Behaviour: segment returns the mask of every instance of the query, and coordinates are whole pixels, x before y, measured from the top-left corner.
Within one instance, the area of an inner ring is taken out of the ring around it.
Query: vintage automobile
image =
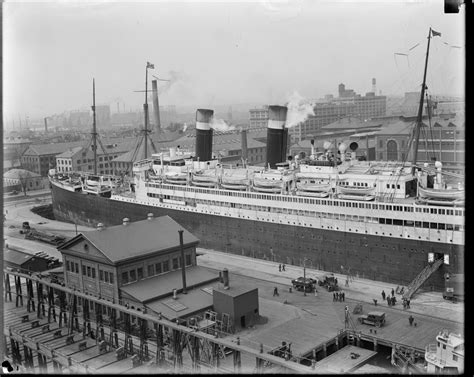
[[[295,289],[299,291],[311,292],[313,291],[316,284],[316,280],[311,278],[308,278],[300,277],[292,280],[292,284]]]
[[[374,326],[379,327],[383,326],[385,323],[385,313],[383,312],[377,312],[373,311],[375,312],[370,312],[366,315],[363,315],[358,318],[358,321],[362,324],[366,324]]]

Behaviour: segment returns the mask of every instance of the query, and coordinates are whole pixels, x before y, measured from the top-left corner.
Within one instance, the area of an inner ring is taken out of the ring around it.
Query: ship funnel
[[[311,154],[310,158],[313,159],[314,159],[315,153],[314,143],[314,139],[312,139],[310,140],[311,146]]]
[[[105,227],[103,223],[98,223],[97,228],[98,231],[100,231],[104,229],[105,229]]]
[[[230,288],[229,279],[229,272],[227,268],[226,267],[223,271],[223,279],[224,289],[226,290]]]
[[[153,213],[148,213],[147,216],[148,221],[149,220],[153,220],[154,216]]]
[[[287,139],[288,131],[285,126],[288,108],[284,106],[273,105],[268,107],[269,117],[267,131],[266,165],[270,165],[270,168],[275,168],[277,163],[280,163],[286,160]]]
[[[123,225],[125,226],[129,224],[130,220],[129,218],[123,218]]]
[[[196,112],[196,159],[200,161],[210,161],[212,158],[212,139],[213,131],[210,125],[211,124],[214,112],[213,110],[205,109],[198,109]]]
[[[152,80],[152,84],[153,102],[153,106],[155,121],[155,132],[158,133],[161,131],[161,126],[159,108],[158,90],[157,87],[157,80]]]

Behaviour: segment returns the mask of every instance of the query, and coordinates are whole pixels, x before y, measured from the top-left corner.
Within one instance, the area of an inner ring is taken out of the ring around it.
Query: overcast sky
[[[116,111],[116,101],[134,110],[141,107],[144,95],[133,91],[144,90],[146,61],[154,63],[155,69],[149,73],[175,80],[171,86],[161,83],[160,104],[167,105],[205,107],[237,103],[271,104],[282,103],[295,91],[305,98],[319,98],[329,93],[336,95],[339,82],[361,94],[372,90],[371,78],[377,78],[377,90],[385,94],[402,94],[407,91],[417,91],[421,85],[428,30],[430,26],[443,35],[432,39],[427,86],[433,94],[463,95],[465,60],[464,9],[458,14],[444,14],[444,0],[407,1],[272,1],[257,2],[205,2],[91,3],[56,2],[52,3],[4,2],[4,115],[8,122],[11,118],[44,116],[81,108],[90,109],[92,93],[92,77],[96,79],[97,104],[111,104],[112,113]]]

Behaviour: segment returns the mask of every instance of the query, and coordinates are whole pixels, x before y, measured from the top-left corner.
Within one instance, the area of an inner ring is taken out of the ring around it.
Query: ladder
[[[413,295],[422,285],[444,262],[443,258],[440,258],[431,263],[428,264],[416,277],[409,285],[403,295],[403,299],[410,299]]]

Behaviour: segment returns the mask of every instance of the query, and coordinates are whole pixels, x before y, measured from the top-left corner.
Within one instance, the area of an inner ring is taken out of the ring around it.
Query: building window
[[[87,269],[87,276],[90,277],[91,277],[91,267],[88,266]]]
[[[163,272],[168,272],[169,270],[169,261],[164,261],[163,264]]]
[[[156,274],[161,274],[162,272],[162,267],[161,263],[156,263],[155,266]]]
[[[106,271],[104,271],[104,278],[105,282],[109,282],[109,273]]]
[[[134,281],[138,280],[136,278],[136,270],[134,269],[130,271],[130,281]]]
[[[79,267],[78,263],[75,263],[75,271],[78,275],[79,273]]]
[[[458,361],[458,356],[453,354],[453,361]]]
[[[149,277],[154,275],[154,265],[148,265],[147,272],[147,276],[149,276]]]
[[[190,256],[189,254],[185,256],[186,262],[186,266],[192,265],[191,264],[191,254]]]
[[[127,284],[128,282],[128,272],[122,272],[122,284]]]
[[[114,284],[114,275],[111,271],[109,274],[109,280],[111,284]]]
[[[143,268],[141,267],[137,269],[138,280],[139,280],[143,279]]]
[[[173,266],[173,270],[175,270],[179,268],[179,265],[178,258],[173,258],[172,260]]]
[[[66,261],[66,270],[69,271],[70,271],[70,266],[69,261]]]
[[[96,272],[95,268],[92,268],[91,272],[92,270],[92,278],[95,279],[96,277]]]
[[[103,271],[104,270],[99,270],[99,280],[102,281],[104,280]]]
[[[86,268],[83,264],[82,269],[82,275],[84,275],[85,277],[86,273]]]

